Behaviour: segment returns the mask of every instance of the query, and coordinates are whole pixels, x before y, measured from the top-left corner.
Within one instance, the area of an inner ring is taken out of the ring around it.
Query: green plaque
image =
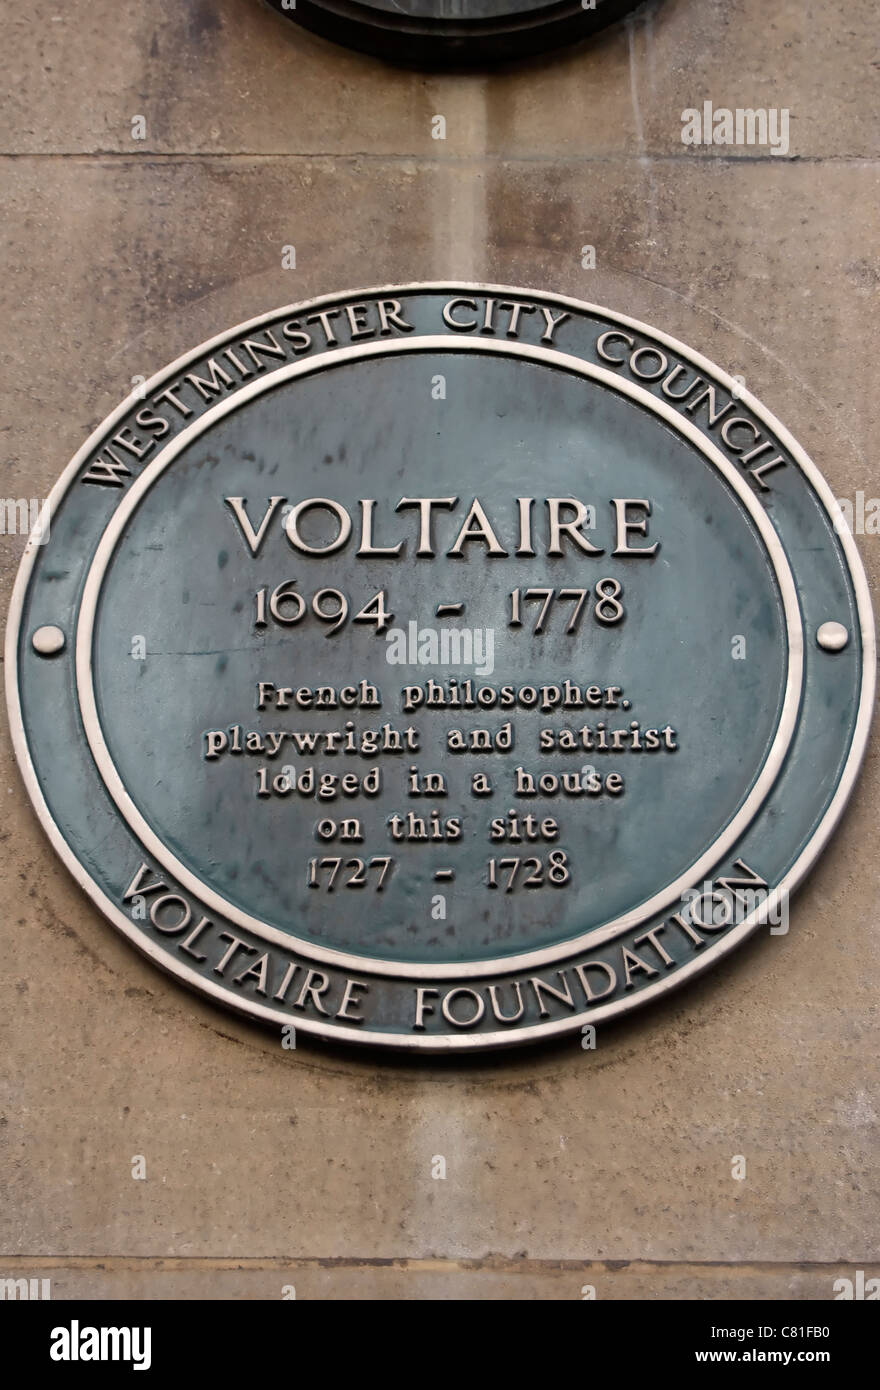
[[[70,463],[49,499],[47,529],[31,538],[15,590],[6,653],[14,745],[26,786],[54,847],[110,923],[181,982],[266,1023],[326,1039],[428,1051],[485,1049],[583,1031],[666,993],[714,964],[754,931],[786,932],[789,896],[822,851],[852,789],[867,738],[874,679],[873,621],[861,563],[829,488],[791,435],[730,376],[665,334],[605,309],[527,289],[432,284],[334,295],[260,316],[183,356],[115,410]]]

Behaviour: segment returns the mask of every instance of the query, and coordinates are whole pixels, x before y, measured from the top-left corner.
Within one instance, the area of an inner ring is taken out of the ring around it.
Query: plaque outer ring
[[[623,998],[550,1023],[482,1034],[398,1034],[323,1023],[291,1012],[283,1012],[233,993],[171,956],[158,942],[145,935],[86,872],[54,819],[43,794],[29,748],[19,691],[18,651],[25,598],[40,543],[32,537],[27,543],[13,590],[6,631],[6,690],[13,748],[25,786],[48,839],[79,885],[110,921],[140,951],[169,974],[238,1013],[278,1026],[291,1021],[303,1033],[326,1039],[440,1054],[494,1049],[557,1037],[612,1018],[658,999],[718,962],[765,923],[782,897],[794,891],[810,871],[838,825],[854,786],[867,747],[875,689],[875,632],[870,594],[859,553],[849,529],[844,525],[836,532],[857,607],[862,664],[858,709],[844,767],[823,816],[797,858],[760,908],[669,976],[645,986],[632,998]],[[192,363],[285,314],[292,317],[355,298],[436,293],[510,295],[606,319],[667,348],[734,394],[784,447],[816,495],[833,524],[840,512],[829,485],[793,436],[761,402],[706,357],[650,325],[607,308],[559,294],[491,284],[441,281],[376,287],[335,293],[277,308],[239,324],[192,349],[149,378],[142,390],[151,395]],[[106,417],[77,452],[51,491],[47,505],[51,516],[102,439],[132,408],[129,396]],[[421,967],[414,963],[411,976],[421,978]],[[506,962],[499,957],[499,974]]]

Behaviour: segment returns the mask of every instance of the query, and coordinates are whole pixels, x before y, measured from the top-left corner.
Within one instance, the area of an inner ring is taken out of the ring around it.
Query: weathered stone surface
[[[491,1300],[554,1301],[773,1300],[804,1299],[822,1301],[834,1297],[833,1284],[842,1277],[856,1282],[856,1269],[850,1265],[805,1266],[783,1264],[667,1264],[639,1261],[616,1263],[489,1258],[478,1260],[316,1260],[82,1259],[57,1262],[37,1259],[5,1260],[11,1276],[35,1281],[35,1291],[42,1290],[47,1279],[52,1299],[223,1300],[387,1300],[402,1301]]]
[[[680,112],[709,99],[717,106],[786,107],[793,113],[792,153],[800,157],[870,158],[876,153],[879,117],[875,93],[876,21],[872,0],[804,6],[800,0],[785,0],[769,9],[764,0],[652,0],[593,42],[498,72],[438,75],[402,70],[332,44],[286,22],[257,0],[196,0],[181,6],[158,0],[124,8],[78,0],[35,13],[6,1],[3,8],[10,80],[0,123],[3,149],[47,153],[130,151],[132,116],[147,118],[146,148],[163,153],[352,154],[454,159],[466,154],[583,160],[612,155],[682,157]],[[432,139],[431,117],[439,113],[447,115],[447,141]]]
[[[125,6],[76,0],[52,13],[4,4],[12,76],[0,133],[8,260],[0,301],[8,396],[0,460],[4,496],[43,496],[81,440],[132,384],[201,339],[271,306],[346,286],[456,277],[547,286],[647,319],[739,374],[797,435],[841,497],[875,494],[877,263],[876,13],[869,0],[810,6],[809,34],[799,4],[664,2],[585,50],[488,77],[430,77],[395,72],[286,26],[253,0]],[[602,1297],[825,1298],[844,1266],[877,1266],[877,1020],[880,776],[872,753],[841,831],[793,906],[790,935],[756,940],[706,981],[602,1037],[596,1054],[570,1045],[467,1064],[402,1063],[310,1047],[282,1053],[271,1038],[173,986],[115,936],[57,863],[29,807],[2,732],[2,1046],[0,1252],[48,1259],[58,1290],[99,1296],[274,1297],[291,1281],[301,1297],[576,1298],[586,1282]],[[711,98],[718,105],[789,105],[796,159],[689,154],[679,141],[681,108]],[[23,540],[1,536],[0,580],[5,608]],[[858,537],[871,579],[880,578],[880,539]],[[148,138],[139,149],[128,133],[135,113],[148,116]],[[430,140],[432,114],[447,115],[446,144]],[[204,1261],[281,1261],[236,1272]],[[175,1257],[173,1269],[129,1263],[139,1257]],[[284,245],[297,245],[297,271],[280,269]],[[596,246],[597,270],[581,270],[582,245]],[[146,1156],[147,1181],[131,1180],[132,1156]],[[626,1270],[582,1268],[594,1261],[636,1261]],[[446,1181],[430,1178],[434,1154],[447,1158]],[[747,1157],[746,1181],[730,1177],[736,1154]],[[102,1272],[71,1257],[109,1258]]]

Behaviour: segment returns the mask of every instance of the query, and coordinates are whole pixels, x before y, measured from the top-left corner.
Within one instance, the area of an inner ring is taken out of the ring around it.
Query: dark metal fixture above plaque
[[[635,9],[642,0],[556,0],[556,4],[538,0],[424,0],[295,0],[268,0],[277,12],[333,41],[404,64],[423,67],[453,65],[480,65],[528,56],[583,39]]]
[[[339,294],[273,312],[223,333],[175,362],[114,410],[70,463],[48,501],[48,526],[27,545],[9,617],[6,663],[14,746],[26,786],[54,848],[113,926],[180,981],[255,1018],[320,1037],[428,1051],[474,1050],[589,1030],[707,971],[754,931],[785,932],[789,896],[822,851],[852,789],[866,743],[874,683],[874,625],[861,562],[829,488],[794,438],[741,384],[671,337],[621,314],[540,291],[442,283]]]

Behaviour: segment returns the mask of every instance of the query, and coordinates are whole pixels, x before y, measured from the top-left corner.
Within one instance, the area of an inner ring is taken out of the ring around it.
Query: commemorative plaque
[[[525,289],[432,284],[330,296],[243,323],[179,359],[119,406],[74,457],[49,499],[49,531],[30,540],[16,586],[7,637],[8,694],[17,758],[32,801],[56,850],[114,927],[180,981],[255,1018],[324,1038],[429,1051],[490,1048],[584,1030],[662,995],[716,963],[755,930],[781,930],[785,904],[837,824],[865,748],[874,687],[873,619],[859,557],[827,485],[795,440],[738,382],[668,335],[605,309]]]
[[[333,41],[401,63],[423,67],[482,64],[520,58],[583,39],[635,9],[642,0],[294,0],[268,0],[280,14]]]

